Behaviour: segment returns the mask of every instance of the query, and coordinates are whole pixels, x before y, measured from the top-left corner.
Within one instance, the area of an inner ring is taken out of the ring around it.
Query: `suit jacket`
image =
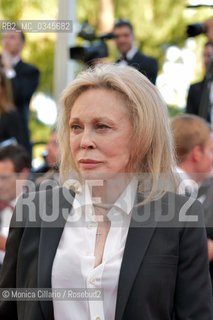
[[[141,319],[152,320],[169,320],[173,319],[180,320],[208,320],[213,319],[212,307],[211,288],[208,270],[206,236],[203,224],[201,204],[196,201],[187,211],[187,215],[197,215],[199,222],[191,225],[187,222],[180,222],[188,203],[189,199],[169,193],[162,198],[147,205],[134,208],[125,248],[120,272],[117,297],[115,320],[137,320]],[[6,247],[6,254],[0,277],[0,288],[51,288],[51,272],[53,262],[65,222],[62,214],[68,213],[72,206],[73,194],[64,189],[57,189],[27,195],[18,201],[11,223],[11,227]],[[54,320],[52,301],[1,301],[0,306],[0,320],[12,319],[27,320]],[[35,220],[36,213],[40,201],[40,212]],[[23,222],[14,222],[23,215]],[[141,195],[137,195],[136,203],[141,201]],[[30,197],[30,205],[26,204],[26,197]],[[54,214],[54,220],[49,218]]]
[[[28,126],[28,122],[29,106],[30,100],[38,85],[39,79],[39,70],[34,66],[26,63],[21,60],[15,65],[14,69],[16,73],[15,77],[11,79],[13,98],[15,105],[21,117],[24,132],[25,140],[26,147],[30,154],[31,154],[30,136]]]
[[[143,54],[138,50],[131,60],[127,60],[128,65],[129,65],[135,68],[143,74],[154,84],[155,84],[157,76],[158,71],[158,67],[157,60],[154,58]],[[117,63],[119,61],[118,59]]]
[[[15,110],[10,111],[10,112],[2,114],[0,118],[0,142],[2,142],[5,140],[12,138],[16,138],[17,142],[27,148],[28,144],[23,128],[21,118],[19,114],[16,110]]]
[[[202,205],[203,203],[204,215],[205,222],[207,233],[207,237],[212,240],[213,240],[213,177],[212,177],[208,179],[200,186],[200,187],[198,191],[198,199],[200,196],[201,200],[203,197]],[[213,261],[211,261],[209,265],[210,271],[211,280],[212,284],[212,289],[213,287]]]
[[[186,113],[197,115],[199,116],[199,109],[201,101],[202,94],[204,86],[204,79],[203,81],[193,84],[190,86],[187,99]],[[207,116],[205,119],[206,121],[210,122],[210,112],[208,112]]]
[[[11,79],[14,102],[19,112],[22,114],[28,113],[29,106],[30,100],[38,85],[39,79],[39,70],[34,66],[26,63],[21,60],[15,65],[14,69],[16,73],[15,77]]]

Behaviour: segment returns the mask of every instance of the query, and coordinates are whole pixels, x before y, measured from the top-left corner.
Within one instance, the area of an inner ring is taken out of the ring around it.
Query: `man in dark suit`
[[[22,61],[21,56],[21,52],[25,44],[25,37],[22,31],[17,29],[17,30],[6,32],[3,34],[3,38],[2,42],[3,46],[3,50],[1,54],[1,63],[6,73],[7,77],[11,80],[14,103],[17,109],[21,116],[25,130],[25,133],[28,139],[29,143],[28,151],[30,151],[30,139],[29,135],[28,124],[29,106],[30,100],[38,85],[39,79],[39,70],[34,66],[26,63]]]
[[[206,123],[203,119],[196,116],[187,114],[175,117],[171,122],[171,127],[174,139],[179,174],[182,181],[181,184],[184,190],[179,187],[181,193],[190,193],[191,198],[197,197],[199,201],[203,203],[205,225],[207,229],[208,245],[208,253],[210,265],[210,273],[212,284],[213,286],[213,220],[212,211],[213,197],[212,199],[213,191],[213,178],[209,179],[212,169],[213,164],[212,149],[212,140],[210,136],[210,130]],[[201,185],[201,188],[197,188]],[[190,189],[187,190],[188,186]]]
[[[115,62],[121,65],[129,65],[135,68],[145,75],[151,82],[155,84],[158,71],[158,66],[157,61],[153,57],[147,56],[141,53],[137,48],[133,46],[135,38],[134,37],[133,28],[130,22],[123,20],[119,20],[114,26],[115,43],[120,54],[120,58]]]
[[[51,179],[57,182],[58,182],[59,170],[60,154],[59,145],[57,139],[57,133],[56,128],[54,128],[50,136],[50,138],[46,147],[45,158],[45,163],[43,164],[38,168],[31,171],[32,175],[32,180],[35,181],[36,186],[39,187],[40,184],[46,180]]]
[[[0,148],[0,243],[0,269],[4,258],[5,252],[5,247],[6,239],[8,235],[9,231],[9,225],[18,196],[22,193],[26,180],[28,179],[29,171],[31,164],[30,158],[26,150],[20,145],[8,145],[8,146]]]
[[[189,89],[187,100],[186,113],[189,113],[201,116],[202,117],[207,121],[212,124],[213,116],[211,116],[212,111],[211,110],[211,106],[213,103],[213,96],[211,92],[212,92],[211,79],[209,79],[209,83],[207,86],[207,80],[206,76],[205,76],[203,80],[200,82],[192,84]],[[204,47],[203,56],[203,61],[206,72],[207,75],[208,70],[209,72],[209,76],[211,76],[211,70],[209,70],[213,46],[213,42],[207,42]],[[204,106],[206,100],[208,111],[207,109],[205,113]],[[204,100],[202,99],[207,98]]]

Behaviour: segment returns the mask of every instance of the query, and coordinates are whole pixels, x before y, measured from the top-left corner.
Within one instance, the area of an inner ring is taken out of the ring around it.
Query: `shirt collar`
[[[13,58],[12,61],[12,66],[13,66],[17,65],[20,60],[21,60],[20,56],[17,56]]]
[[[185,172],[187,171],[185,171],[181,168],[178,166],[177,165],[176,170],[178,173],[179,175],[180,173],[181,178],[184,179],[191,179],[190,176]]]
[[[126,55],[126,59],[128,60],[132,60],[132,59],[138,50],[138,49],[134,47],[132,48],[128,51],[127,51]],[[122,61],[126,61],[124,60],[122,55],[120,55],[119,60]]]
[[[124,212],[125,212],[128,216],[131,211],[134,205],[136,193],[137,192],[138,182],[136,178],[134,177],[127,186],[119,197],[114,204],[114,207],[116,207],[120,209],[120,210]]]
[[[181,168],[180,167],[176,167],[176,171],[178,174],[180,178],[179,191],[180,194],[189,195],[195,195],[197,198],[197,191],[200,185],[201,184],[197,182],[192,179],[188,174],[188,173]]]
[[[126,54],[127,55],[125,55],[127,60],[131,60],[133,58],[136,53],[138,49],[136,47],[132,47]],[[123,60],[123,56],[121,54],[119,59],[122,60]]]
[[[133,58],[137,51],[137,48],[134,47],[130,49],[126,54],[126,58],[129,60],[131,60]]]

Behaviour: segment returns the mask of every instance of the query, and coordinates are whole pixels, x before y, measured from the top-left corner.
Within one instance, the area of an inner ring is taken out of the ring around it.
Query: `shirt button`
[[[86,208],[85,211],[87,217],[91,217],[92,213],[92,212],[90,208]]]
[[[89,280],[90,284],[94,284],[96,281],[96,279],[94,278],[90,278]]]
[[[87,252],[86,253],[87,256],[92,256],[92,252],[89,251]]]
[[[96,227],[96,224],[94,223],[89,223],[87,227],[89,228],[87,229],[92,229]]]
[[[93,214],[93,212],[92,208],[88,208],[87,210],[87,214],[90,216],[94,215]]]
[[[96,317],[95,320],[101,320],[101,318],[100,317]]]

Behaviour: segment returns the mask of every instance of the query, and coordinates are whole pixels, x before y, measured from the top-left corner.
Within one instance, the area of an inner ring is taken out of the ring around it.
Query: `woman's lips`
[[[98,161],[91,159],[81,159],[78,161],[81,167],[86,168],[94,168],[98,166],[103,163],[102,161]]]

